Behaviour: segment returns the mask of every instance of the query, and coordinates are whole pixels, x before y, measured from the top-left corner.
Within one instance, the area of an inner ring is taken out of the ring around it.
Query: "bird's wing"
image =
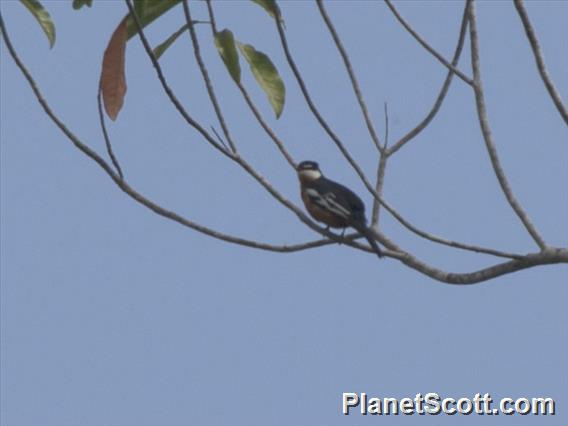
[[[328,179],[326,179],[326,184],[329,189],[336,195],[336,200],[342,205],[353,213],[353,215],[358,217],[360,216],[364,218],[365,206],[363,202],[353,191],[346,187],[338,183]]]
[[[306,192],[311,201],[322,208],[332,212],[343,218],[348,220],[362,223],[366,223],[365,214],[365,206],[361,199],[352,191],[346,187],[336,182],[325,178],[322,178],[313,183],[307,188]]]
[[[312,202],[327,211],[329,211],[347,220],[350,219],[352,212],[341,203],[341,200],[338,200],[336,194],[330,191],[326,191],[324,192],[314,188],[307,188],[305,192]]]

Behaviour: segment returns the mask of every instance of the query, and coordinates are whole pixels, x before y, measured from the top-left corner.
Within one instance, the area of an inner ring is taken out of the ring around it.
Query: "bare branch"
[[[385,182],[385,173],[387,165],[388,156],[386,151],[387,151],[389,143],[389,112],[386,101],[385,103],[385,142],[383,145],[383,151],[379,160],[379,164],[377,167],[377,182],[375,186],[375,192],[382,197],[383,195],[383,189]],[[371,217],[371,226],[378,228],[379,226],[379,213],[381,208],[381,204],[377,198],[373,198],[373,209]]]
[[[491,255],[499,257],[514,259],[522,258],[523,255],[515,253],[511,253],[478,246],[445,239],[421,230],[417,228],[401,216],[389,205],[382,203],[385,208],[390,213],[398,219],[400,223],[412,232],[422,237],[423,238],[433,242],[451,247],[469,251]]]
[[[199,123],[190,116],[175,95],[166,80],[160,65],[154,54],[152,49],[148,42],[143,30],[139,19],[131,3],[131,0],[125,0],[131,15],[132,15],[137,28],[140,39],[156,71],[159,80],[169,99],[188,124],[200,133],[207,141],[211,145],[224,155],[230,158],[233,155],[217,142]]]
[[[481,78],[480,69],[479,49],[476,22],[475,7],[473,2],[468,2],[468,14],[470,35],[472,66],[474,82],[473,87],[475,95],[478,117],[483,136],[493,169],[503,192],[512,209],[513,209],[533,239],[542,250],[546,249],[547,245],[516,198],[511,188],[500,162],[495,144],[492,135],[487,115],[483,86]]]
[[[473,272],[467,273],[456,273],[444,271],[430,266],[411,256],[405,255],[399,255],[388,252],[391,257],[397,258],[403,263],[413,269],[436,280],[449,284],[466,285],[474,284],[489,280],[497,277],[539,265],[547,265],[568,262],[568,250],[559,248],[548,248],[542,252],[526,255],[521,258],[512,260]]]
[[[102,105],[102,94],[100,88],[97,97],[98,109],[99,119],[104,138],[107,151],[112,162],[120,178],[124,179],[123,173],[119,163],[117,159],[114,154],[109,136],[106,127]]]
[[[385,128],[385,135],[384,140],[385,138],[384,147],[385,151],[388,147],[389,141],[389,122],[388,109],[388,105],[386,101],[384,104]]]
[[[273,129],[268,125],[262,116],[260,112],[256,106],[253,102],[248,92],[241,81],[237,85],[240,90],[249,108],[252,112],[256,119],[260,125],[272,140],[275,144],[290,166],[295,170],[296,168],[296,162],[288,151],[281,139],[277,136]]]
[[[377,169],[377,173],[375,190],[382,198],[383,194],[383,190],[386,168],[388,157],[384,151],[388,150],[389,130],[389,124],[388,109],[386,101],[384,104],[385,126],[385,133],[383,149],[383,153],[380,157],[379,162]],[[373,202],[371,224],[372,227],[378,227],[380,208],[380,203],[377,198],[373,198]]]
[[[206,1],[208,12],[210,19],[213,35],[217,34],[217,27],[215,17],[213,11],[211,0],[206,0]]]
[[[455,74],[466,83],[471,86],[474,82],[453,65],[448,62],[445,58],[427,43],[402,17],[398,12],[390,0],[385,0],[385,2],[397,19],[410,34],[430,53],[440,62]]]
[[[454,73],[450,70],[448,73],[436,100],[432,108],[424,119],[414,128],[405,135],[387,151],[387,155],[392,155],[408,142],[419,134],[422,130],[428,126],[439,110],[447,94],[452,81]],[[458,40],[455,52],[452,61],[452,66],[457,66],[463,48],[467,26],[467,1],[462,17],[462,20]]]
[[[386,255],[400,261],[412,269],[438,281],[449,284],[466,285],[479,283],[485,281],[507,274],[536,266],[552,264],[568,263],[568,249],[564,248],[549,248],[538,253],[533,253],[517,257],[511,260],[472,272],[460,273],[449,272],[432,266],[422,261],[408,252],[402,249],[378,231],[371,229],[375,236],[388,250],[384,251]],[[370,251],[370,248],[366,247],[363,250]]]
[[[553,83],[548,73],[536,34],[532,26],[522,0],[514,0],[514,4],[521,20],[531,47],[535,58],[536,64],[542,80],[559,113],[568,125],[568,111]]]
[[[376,186],[375,190],[378,195],[382,198],[383,194],[383,190],[385,177],[385,174],[388,157],[387,155],[382,155],[379,159],[377,170]],[[373,202],[371,224],[373,226],[377,226],[379,221],[380,203],[378,199],[374,197]],[[386,148],[386,141],[385,146]]]
[[[230,146],[233,153],[237,153],[237,148],[231,136],[220,107],[215,94],[214,89],[211,83],[207,69],[201,56],[199,43],[191,17],[189,6],[187,0],[183,0],[183,8],[193,47],[194,54],[200,70],[211,102],[226,139]]]
[[[327,13],[322,0],[317,0],[317,5],[321,15],[326,24],[329,31],[342,58],[358,102],[371,138],[377,149],[382,153],[383,151],[379,138],[376,132],[372,121],[369,115],[368,110],[361,91],[349,57],[337,32],[332,22]]]
[[[225,149],[229,150],[229,148],[228,146],[223,139],[216,130],[213,126],[210,126],[211,130],[215,136],[217,140]]]

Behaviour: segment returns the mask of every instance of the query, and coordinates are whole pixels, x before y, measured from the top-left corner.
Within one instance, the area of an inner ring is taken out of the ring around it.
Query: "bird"
[[[379,258],[383,258],[383,253],[374,238],[372,232],[367,225],[364,202],[352,190],[336,182],[325,177],[321,171],[316,161],[301,161],[297,166],[297,172],[300,183],[301,197],[308,212],[314,219],[325,224],[329,228],[343,228],[344,232],[347,227],[352,227],[365,237]]]

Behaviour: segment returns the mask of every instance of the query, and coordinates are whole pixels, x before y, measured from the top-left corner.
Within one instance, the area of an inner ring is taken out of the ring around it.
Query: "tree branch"
[[[349,57],[337,32],[332,22],[327,13],[322,0],[317,0],[317,6],[324,21],[341,56],[343,61],[354,91],[356,98],[358,102],[371,138],[376,147],[382,155],[383,150],[378,136],[376,132],[372,121],[369,115],[368,110],[361,91]]]
[[[107,151],[112,162],[120,178],[124,179],[123,173],[119,163],[117,159],[114,154],[109,136],[106,127],[102,105],[102,93],[100,89],[99,90],[97,96],[98,111],[99,119],[104,138]]]
[[[390,0],[385,0],[385,2],[389,8],[396,18],[401,24],[419,43],[441,63],[447,68],[457,75],[461,79],[466,83],[471,86],[474,82],[453,65],[449,63],[445,58],[427,43],[402,17],[398,12]]]
[[[208,12],[210,19],[213,35],[217,34],[217,28],[216,21],[213,10],[211,0],[206,0],[206,4],[207,6]]]
[[[534,55],[538,71],[544,84],[558,111],[566,123],[568,125],[568,111],[553,83],[548,73],[536,34],[532,26],[522,0],[514,0],[514,4],[521,20],[531,47]]]
[[[388,107],[386,101],[384,104],[385,128],[385,132],[383,148],[383,152],[379,159],[379,163],[377,167],[377,173],[375,189],[376,193],[383,197],[383,190],[388,157],[385,152],[388,148],[389,138],[389,126]],[[380,209],[380,203],[377,198],[373,198],[372,214],[371,219],[371,226],[378,228]]]
[[[533,239],[542,250],[546,249],[547,245],[516,198],[511,188],[500,162],[495,144],[492,135],[487,115],[483,86],[480,71],[479,49],[475,11],[475,7],[473,2],[468,2],[468,14],[470,33],[471,52],[473,76],[474,80],[473,87],[475,95],[478,117],[483,136],[490,159],[496,176],[503,192],[512,209],[513,209]]]
[[[555,248],[549,247],[545,250],[538,253],[532,253],[498,264],[472,272],[458,273],[446,271],[432,266],[422,261],[408,252],[402,249],[386,237],[375,230],[371,229],[375,236],[389,251],[384,251],[387,256],[400,261],[407,266],[414,270],[438,281],[449,284],[466,285],[479,283],[485,281],[510,273],[537,266],[562,263],[568,263],[568,249],[564,248]],[[365,251],[370,251],[370,247],[365,247]]]
[[[194,54],[200,70],[212,105],[213,105],[216,115],[226,138],[233,153],[237,153],[237,148],[232,138],[218,102],[206,67],[201,56],[199,43],[191,17],[189,6],[187,0],[183,0],[183,9],[192,43]]]
[[[428,126],[439,110],[447,94],[454,75],[453,71],[449,70],[438,96],[432,108],[424,119],[414,128],[404,136],[389,149],[388,148],[387,155],[389,156],[393,154],[401,148],[408,142],[419,134],[422,130]],[[464,9],[457,45],[452,61],[452,66],[457,66],[463,48],[467,26],[467,1]]]
[[[383,194],[383,190],[385,177],[386,168],[388,157],[387,155],[381,155],[378,162],[376,184],[375,190],[378,195],[382,198]],[[373,200],[371,223],[372,226],[378,226],[379,218],[380,207],[380,203],[376,197]],[[386,148],[386,141],[385,146]]]
[[[391,253],[391,257],[398,258],[401,262],[415,270],[434,279],[448,284],[467,285],[474,284],[496,278],[500,276],[537,266],[562,263],[568,263],[568,250],[561,248],[549,248],[538,253],[528,254],[521,258],[512,260],[473,272],[467,273],[457,273],[444,271],[430,266],[408,255],[403,255],[399,256]]]

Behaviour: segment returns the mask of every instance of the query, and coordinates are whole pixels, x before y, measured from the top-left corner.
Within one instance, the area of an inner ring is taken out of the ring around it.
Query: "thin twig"
[[[269,126],[262,116],[260,112],[256,106],[253,102],[248,92],[242,83],[243,82],[238,82],[237,85],[241,92],[249,108],[262,128],[268,135],[277,147],[280,152],[286,160],[291,167],[295,170],[296,168],[296,162],[288,151],[283,142],[276,134],[273,129]]]
[[[388,149],[389,137],[389,122],[388,109],[388,105],[386,101],[384,104],[385,128],[385,132],[383,149]]]
[[[546,67],[539,43],[535,32],[523,4],[522,0],[514,0],[514,4],[521,20],[534,55],[538,71],[544,84],[558,111],[566,123],[568,124],[568,111],[562,100],[549,75]]]
[[[230,158],[232,157],[232,153],[226,150],[223,146],[218,144],[198,122],[190,116],[181,103],[177,98],[167,82],[160,65],[153,52],[143,30],[139,19],[132,5],[131,0],[125,0],[131,15],[133,18],[136,25],[139,37],[155,69],[159,80],[166,94],[172,103],[187,123],[201,134],[206,140],[210,144],[224,155]]]
[[[495,175],[508,202],[523,224],[526,229],[533,239],[542,250],[546,249],[547,245],[516,198],[509,183],[501,164],[493,138],[487,115],[486,105],[484,95],[483,84],[481,78],[479,49],[474,2],[468,2],[468,15],[470,32],[471,54],[472,67],[474,82],[473,87],[476,101],[477,113],[482,133]]]
[[[213,35],[217,34],[217,27],[215,18],[212,7],[211,0],[207,0],[206,2],[209,16],[210,18]]]
[[[193,47],[193,51],[204,81],[211,103],[213,106],[217,117],[227,141],[233,153],[237,152],[236,145],[233,140],[230,133],[219,104],[212,84],[208,72],[201,55],[199,42],[192,21],[189,7],[188,0],[183,0],[183,8]]]
[[[368,130],[372,140],[378,150],[382,154],[383,150],[378,136],[376,132],[372,121],[369,115],[367,107],[357,79],[347,52],[326,10],[322,0],[317,0],[317,5],[321,15],[330,33],[343,61],[354,91],[356,97],[358,102]]]
[[[391,0],[385,0],[385,2],[391,11],[404,28],[430,53],[440,62],[455,74],[466,83],[471,86],[473,83],[472,79],[469,78],[453,65],[448,62],[445,58],[427,43],[402,17],[392,3]]]
[[[99,119],[105,142],[107,152],[120,178],[124,180],[124,176],[120,165],[117,159],[114,154],[109,136],[106,127],[102,105],[102,93],[100,89],[99,90],[97,96],[98,111]]]
[[[392,146],[387,152],[388,156],[392,155],[408,142],[418,135],[423,129],[427,127],[438,112],[447,94],[452,81],[454,73],[450,70],[449,70],[438,96],[431,109],[424,119],[415,127],[411,130]],[[464,9],[458,40],[454,55],[452,61],[452,66],[457,66],[464,44],[467,27],[467,4],[467,0]]]
[[[375,191],[382,197],[385,177],[386,168],[388,157],[385,155],[381,155],[379,159],[377,170],[376,185]],[[380,210],[380,206],[381,204],[377,198],[373,198],[372,214],[371,221],[371,225],[375,227],[378,226]]]
[[[223,145],[226,149],[230,149],[229,148],[223,139],[216,130],[213,126],[210,126],[212,132],[213,132],[217,139],[219,143]]]
[[[377,173],[375,190],[382,198],[388,156],[386,154],[386,150],[388,149],[389,131],[389,121],[387,104],[385,101],[384,105],[385,127],[385,132],[383,148],[383,153],[380,157],[377,169]],[[371,225],[374,227],[378,227],[380,212],[380,203],[378,199],[374,197],[373,199],[372,214]]]

